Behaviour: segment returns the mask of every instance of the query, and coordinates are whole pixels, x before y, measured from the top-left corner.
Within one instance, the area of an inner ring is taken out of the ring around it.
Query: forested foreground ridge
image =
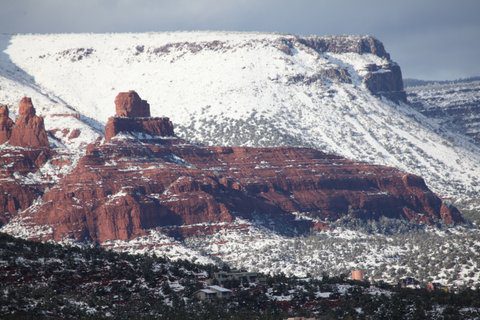
[[[223,268],[211,265],[198,265],[185,261],[172,261],[162,258],[114,252],[95,247],[75,247],[21,240],[4,234],[0,234],[0,319],[7,319],[176,319],[284,319],[294,316],[311,317],[315,319],[478,319],[480,315],[480,291],[467,289],[451,293],[442,287],[429,291],[402,285],[393,286],[388,284],[353,281],[346,276],[334,277],[325,276],[320,281],[309,278],[288,278],[283,275],[267,276],[259,275],[263,281],[249,283],[232,280],[221,284],[233,293],[227,298],[202,301],[196,298],[198,290],[207,287],[214,275]],[[223,267],[224,271],[229,271],[228,267]]]

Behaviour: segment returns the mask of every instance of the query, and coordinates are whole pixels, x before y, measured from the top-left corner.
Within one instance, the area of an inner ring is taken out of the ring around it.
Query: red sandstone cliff
[[[274,148],[220,147],[206,147],[191,145],[180,139],[165,138],[141,140],[112,140],[108,143],[91,145],[72,173],[66,176],[43,196],[43,205],[24,213],[35,224],[52,226],[54,240],[70,237],[79,240],[87,239],[101,242],[112,239],[128,239],[144,234],[148,229],[204,223],[230,222],[236,217],[251,219],[259,215],[291,224],[298,224],[293,213],[300,212],[329,223],[346,215],[369,219],[383,216],[427,223],[442,221],[449,223],[458,223],[464,221],[457,209],[445,205],[425,184],[422,178],[408,174],[394,168],[355,162],[312,149],[283,147]],[[134,104],[121,102],[128,115],[136,114]],[[303,221],[302,227],[317,228],[315,224]],[[109,124],[116,127],[116,117],[110,119]],[[140,118],[128,117],[127,124]]]
[[[0,148],[0,226],[7,222],[21,210],[27,209],[33,202],[36,199],[42,195],[45,188],[50,185],[47,183],[42,184],[24,183],[21,179],[17,179],[15,175],[25,176],[38,170],[51,156],[50,150],[45,148],[30,148],[26,149],[10,148],[8,146],[5,148]]]
[[[28,208],[34,200],[41,196],[48,183],[36,184],[31,182],[27,183],[18,178],[35,172],[51,157],[52,153],[50,149],[42,117],[37,116],[30,98],[25,97],[20,101],[19,108],[19,115],[15,123],[9,118],[9,112],[7,106],[0,106],[0,145],[8,141],[8,145],[3,146],[0,150],[0,225],[7,222],[21,210]],[[25,148],[15,148],[16,145]]]

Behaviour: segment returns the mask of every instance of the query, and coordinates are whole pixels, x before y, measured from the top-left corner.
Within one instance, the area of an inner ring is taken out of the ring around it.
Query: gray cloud
[[[447,79],[480,75],[480,65],[476,62],[480,56],[480,22],[478,15],[480,11],[480,0],[404,0],[398,1],[376,0],[332,0],[178,0],[174,1],[134,0],[0,0],[0,32],[5,33],[109,32],[129,32],[183,30],[215,30],[270,31],[301,34],[371,34],[383,41],[394,59],[400,63],[406,77],[414,77],[426,79]]]

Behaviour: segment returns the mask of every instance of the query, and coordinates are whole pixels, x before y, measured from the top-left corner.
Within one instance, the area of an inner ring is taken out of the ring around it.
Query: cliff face
[[[31,148],[27,149],[9,148],[0,148],[0,226],[6,223],[17,214],[19,210],[23,210],[29,207],[36,199],[42,195],[45,188],[50,185],[48,183],[42,184],[29,182],[22,179],[17,179],[16,176],[26,176],[30,173],[36,172],[50,157],[51,153],[48,149],[42,148]]]
[[[400,67],[396,63],[391,63],[381,69],[375,65],[371,65],[368,72],[365,77],[364,81],[366,86],[372,93],[386,97],[393,101],[397,101],[407,102],[406,92],[404,90],[402,75]]]
[[[386,95],[401,91],[400,76],[390,76],[397,72],[384,47],[376,38],[358,36],[312,37],[278,34],[215,32],[172,32],[168,33],[74,35],[19,35],[12,37],[8,50],[18,67],[30,74],[39,86],[59,99],[57,105],[65,104],[73,107],[83,121],[99,130],[115,112],[111,106],[117,93],[111,88],[124,88],[127,82],[131,87],[141,89],[141,95],[147,95],[152,117],[166,116],[175,124],[175,133],[186,140],[207,145],[280,146],[300,146],[316,148],[352,159],[398,167],[424,177],[433,191],[464,207],[464,199],[478,202],[480,189],[477,178],[480,174],[480,149],[466,149],[461,138],[452,142],[449,125],[441,126],[420,116],[413,108],[405,104],[399,108],[371,94],[372,90]],[[14,96],[28,92],[42,108],[41,113],[48,116],[48,127],[61,129],[55,133],[61,139],[60,133],[73,125],[61,118],[52,115],[72,112],[67,109],[54,111],[55,104],[23,89]],[[98,135],[82,134],[75,141],[94,142]],[[9,88],[3,83],[0,77],[0,87]],[[116,74],[126,76],[112,76],[112,67]],[[70,145],[66,138],[62,144]],[[382,82],[381,77],[390,77]]]
[[[43,122],[43,118],[35,115],[36,113],[30,98],[24,97],[19,104],[19,115],[15,122],[10,119],[8,107],[4,106],[0,106],[0,144],[7,143],[9,144],[0,149],[0,225],[7,222],[21,210],[28,208],[33,202],[37,198],[42,195],[46,185],[44,184],[30,183],[17,179],[16,176],[25,176],[38,170],[50,158],[52,154]],[[18,146],[23,148],[14,148]]]
[[[283,147],[272,148],[224,147],[204,147],[192,145],[181,139],[157,137],[153,139],[124,138],[118,139],[112,137],[108,143],[91,145],[74,170],[44,195],[42,205],[26,211],[23,215],[36,225],[50,225],[53,230],[50,237],[57,240],[69,237],[79,240],[87,239],[101,242],[114,239],[128,239],[145,234],[148,229],[209,223],[230,222],[237,217],[254,219],[257,215],[310,229],[320,227],[311,221],[296,222],[295,213],[299,212],[327,223],[348,215],[353,218],[375,219],[383,216],[427,223],[442,221],[450,224],[463,222],[463,218],[455,208],[447,206],[433,193],[428,189],[422,178],[402,172],[390,167],[371,165],[352,161],[312,149]]]
[[[376,38],[369,36],[358,37],[348,36],[336,36],[332,37],[312,37],[302,38],[297,41],[321,53],[326,52],[341,54],[344,53],[370,54],[387,59],[390,63],[381,65],[371,64],[367,66],[363,81],[367,87],[373,94],[385,97],[394,101],[407,102],[406,95],[404,90],[402,74],[400,68],[397,64],[390,60],[390,56],[386,51],[382,43]]]

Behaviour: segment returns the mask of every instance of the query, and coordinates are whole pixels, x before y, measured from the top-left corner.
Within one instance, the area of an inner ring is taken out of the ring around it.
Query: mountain
[[[269,273],[320,277],[324,271],[336,275],[361,267],[368,277],[393,281],[409,275],[424,281],[435,280],[447,285],[475,287],[479,274],[478,229],[463,220],[451,203],[463,210],[479,208],[480,148],[463,136],[428,118],[406,103],[400,69],[376,38],[359,36],[304,37],[276,34],[212,32],[177,32],[134,34],[8,35],[0,36],[0,101],[8,105],[9,115],[1,114],[5,133],[25,116],[16,103],[24,96],[29,96],[35,105],[35,116],[42,117],[49,144],[46,151],[29,142],[14,146],[8,142],[0,146],[2,221],[8,222],[0,230],[19,237],[57,240],[67,244],[75,240],[96,241],[113,250],[153,254],[206,263],[222,264]],[[126,90],[135,89],[151,104],[151,117],[146,117],[146,102]],[[117,117],[111,118],[116,92],[126,92],[117,102]],[[139,105],[132,115],[131,105]]]
[[[393,62],[381,43],[374,38],[358,36],[306,37],[278,34],[217,32],[170,32],[172,33],[107,34],[2,35],[0,42],[2,47],[0,59],[1,81],[0,100],[10,105],[14,115],[17,98],[25,94],[36,100],[41,115],[45,116],[49,127],[73,154],[79,156],[77,145],[95,140],[111,113],[110,106],[117,92],[135,89],[151,103],[153,116],[168,116],[176,126],[178,134],[189,141],[215,145],[248,146],[297,146],[312,147],[328,153],[334,153],[354,160],[389,165],[422,176],[433,190],[463,208],[468,202],[471,209],[478,206],[480,166],[480,149],[448,128],[429,119],[405,102],[400,67]],[[83,133],[69,142],[62,136],[75,129]]]

